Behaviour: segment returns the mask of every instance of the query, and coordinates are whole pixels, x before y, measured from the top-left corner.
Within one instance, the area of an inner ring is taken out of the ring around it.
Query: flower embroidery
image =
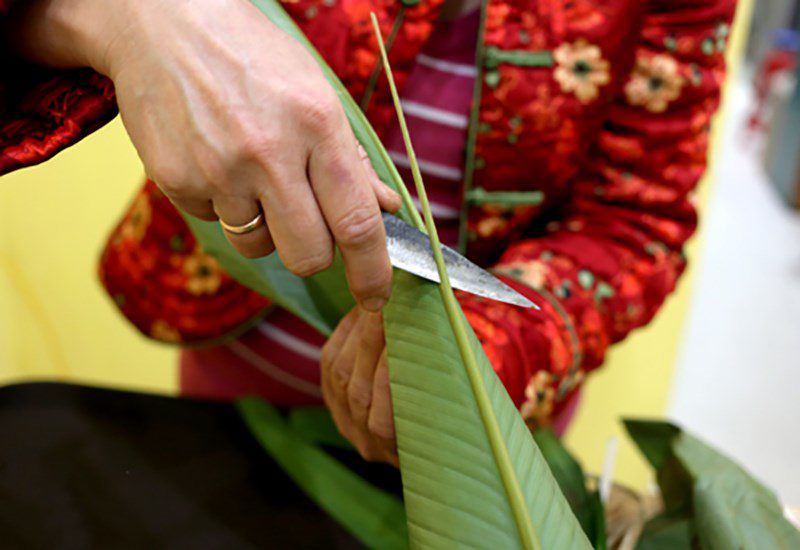
[[[125,220],[122,225],[121,232],[123,239],[138,242],[144,237],[151,222],[152,216],[152,210],[148,195],[142,192],[136,198]]]
[[[531,424],[536,425],[549,418],[552,414],[554,406],[556,392],[552,384],[553,378],[550,372],[543,370],[536,373],[530,380],[525,390],[525,395],[526,401],[521,405],[520,410],[521,415],[525,421]]]
[[[535,289],[540,289],[544,287],[547,281],[547,277],[549,270],[544,262],[537,260],[523,261],[509,263],[502,265],[499,271],[507,274],[513,278],[518,280]]]
[[[183,264],[183,272],[187,279],[185,287],[188,292],[194,295],[209,294],[215,293],[220,287],[222,280],[222,272],[218,263],[214,258],[206,254],[198,248],[191,255],[187,256]]]
[[[477,234],[481,237],[489,237],[505,228],[508,223],[508,221],[502,217],[498,216],[490,216],[479,221],[476,228],[477,230]]]
[[[601,86],[608,84],[610,80],[609,63],[602,57],[602,53],[599,47],[589,43],[583,39],[578,39],[574,44],[567,43],[560,45],[553,53],[553,57],[558,66],[553,73],[563,92],[574,93],[580,102],[585,104],[597,98]]]
[[[158,340],[166,342],[176,343],[181,341],[181,336],[179,332],[165,321],[161,320],[157,320],[153,322],[150,332],[152,337]]]
[[[669,103],[679,97],[685,80],[679,73],[678,63],[675,59],[667,55],[656,55],[651,57],[638,57],[630,79],[625,88],[625,93],[629,102],[633,105],[642,106],[649,111],[655,113],[661,113],[665,111]]]

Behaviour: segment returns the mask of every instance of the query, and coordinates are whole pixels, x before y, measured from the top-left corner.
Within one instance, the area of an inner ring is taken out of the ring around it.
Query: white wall
[[[705,234],[692,304],[677,368],[669,409],[670,417],[728,453],[776,491],[786,503],[800,507],[800,307],[800,215],[784,206],[770,185],[760,165],[758,144],[745,141],[742,128],[751,101],[749,86],[743,79],[730,90],[733,103],[719,157],[713,198],[703,215]]]

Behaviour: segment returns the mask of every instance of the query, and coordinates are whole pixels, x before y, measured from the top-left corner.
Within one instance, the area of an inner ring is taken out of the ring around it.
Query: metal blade
[[[430,241],[427,235],[390,214],[384,213],[383,218],[386,229],[389,256],[393,266],[428,280],[439,283],[440,279],[432,253]],[[487,271],[473,263],[454,250],[443,245],[442,250],[446,268],[453,288],[491,299],[519,306],[540,309],[537,305]]]

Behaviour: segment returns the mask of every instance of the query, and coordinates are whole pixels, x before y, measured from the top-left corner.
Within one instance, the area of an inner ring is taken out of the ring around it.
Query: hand
[[[276,27],[246,0],[200,0],[188,1],[146,0],[107,2],[100,0],[34,0],[18,20],[15,41],[27,56],[58,66],[89,65],[114,80],[121,117],[150,177],[179,208],[198,218],[242,226],[263,212],[267,224],[246,235],[226,234],[234,247],[246,257],[260,257],[276,250],[286,267],[298,276],[308,276],[328,268],[334,256],[334,243],[341,250],[351,292],[363,308],[377,312],[390,296],[391,272],[380,210],[395,211],[401,206],[399,196],[379,181],[358,145],[338,98],[308,51]]]
[[[398,467],[398,462],[385,341],[381,314],[368,312],[356,307],[342,319],[322,350],[321,369],[323,395],[326,403],[340,432],[351,442],[366,460],[387,462]]]

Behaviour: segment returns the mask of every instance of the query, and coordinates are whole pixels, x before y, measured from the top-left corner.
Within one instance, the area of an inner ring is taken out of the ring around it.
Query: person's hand
[[[366,460],[386,462],[398,466],[398,461],[382,315],[364,311],[357,306],[342,319],[322,350],[321,369],[323,395],[326,403],[340,432],[351,442]]]
[[[286,267],[298,276],[308,276],[328,268],[334,256],[334,243],[341,250],[352,295],[366,310],[378,311],[390,296],[391,273],[380,209],[395,211],[401,206],[399,196],[380,182],[358,146],[337,96],[308,51],[280,30],[246,0],[199,0],[175,2],[164,0],[33,0],[18,24],[16,42],[27,56],[59,66],[89,65],[113,80],[123,121],[149,175],[178,208],[204,220],[220,219],[233,227],[249,223],[262,211],[267,223],[245,235],[226,233],[233,246],[246,257],[260,257],[276,250]]]

